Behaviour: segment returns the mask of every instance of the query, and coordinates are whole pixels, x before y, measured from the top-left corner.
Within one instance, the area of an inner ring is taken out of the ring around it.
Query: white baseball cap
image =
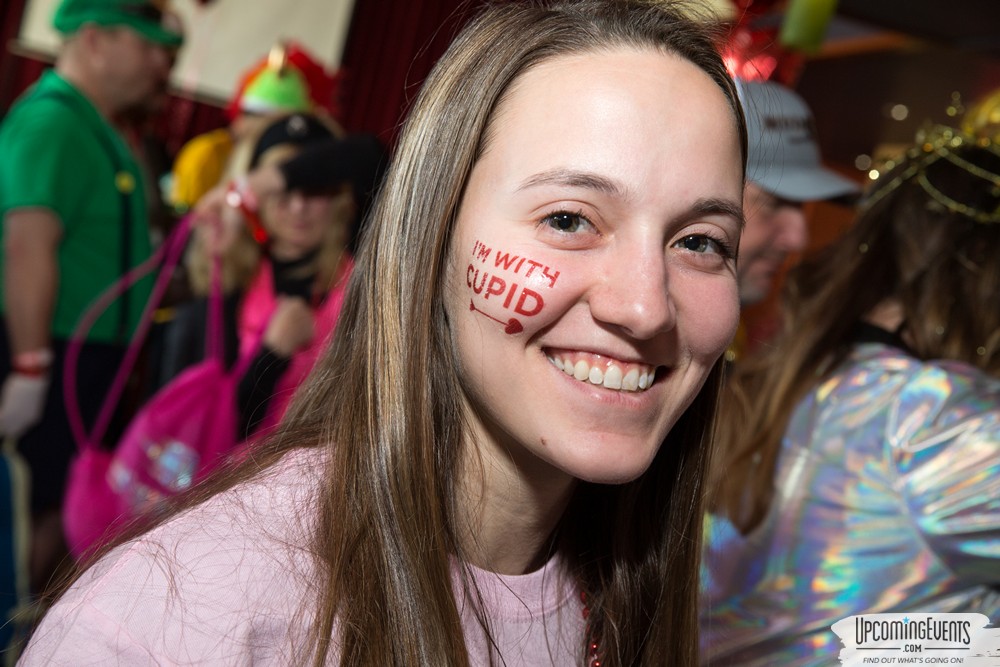
[[[748,133],[748,152],[747,179],[775,196],[792,201],[800,202],[832,199],[858,194],[861,190],[858,184],[822,166],[817,143],[813,116],[805,102],[793,91],[777,83],[765,81],[748,81],[736,79],[737,89],[746,117]]]

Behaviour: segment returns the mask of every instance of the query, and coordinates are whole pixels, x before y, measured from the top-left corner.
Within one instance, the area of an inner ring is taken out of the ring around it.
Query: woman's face
[[[271,240],[270,253],[281,260],[293,260],[304,256],[322,245],[332,225],[336,224],[338,199],[350,195],[346,193],[305,193],[297,190],[265,197],[261,204],[261,217]],[[278,163],[294,155],[298,151],[277,151],[273,149],[261,160],[261,164]]]
[[[624,49],[558,58],[533,68],[518,80],[494,118],[486,151],[474,168],[461,205],[449,261],[446,303],[466,392],[473,440],[483,454],[525,469],[610,484],[630,481],[646,470],[671,427],[690,404],[737,328],[738,304],[734,254],[741,234],[741,158],[734,118],[723,92],[703,71],[682,58],[653,51]]]

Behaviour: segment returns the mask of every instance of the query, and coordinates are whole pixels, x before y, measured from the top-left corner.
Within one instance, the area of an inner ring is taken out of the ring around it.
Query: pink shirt
[[[312,619],[310,587],[315,569],[310,555],[298,545],[305,543],[311,513],[300,510],[310,503],[324,465],[322,450],[299,450],[288,455],[267,472],[176,517],[133,542],[117,547],[88,570],[45,616],[21,660],[21,665],[179,665],[232,664],[287,665],[305,641]],[[495,639],[507,665],[575,665],[581,660],[584,623],[577,591],[556,558],[539,570],[522,576],[504,576],[472,568]],[[472,665],[490,665],[490,646],[467,601],[458,600]]]
[[[265,417],[258,426],[258,433],[266,433],[279,422],[285,411],[295,390],[303,381],[325,349],[336,325],[345,296],[349,277],[354,265],[352,258],[345,253],[332,287],[322,302],[313,308],[314,324],[314,334],[312,340],[292,356],[289,366],[281,376],[275,387],[274,394],[269,401]],[[268,260],[263,260],[254,278],[241,301],[238,317],[238,326],[241,355],[252,354],[260,341],[260,332],[264,331],[277,306],[278,297],[274,289],[273,274]]]

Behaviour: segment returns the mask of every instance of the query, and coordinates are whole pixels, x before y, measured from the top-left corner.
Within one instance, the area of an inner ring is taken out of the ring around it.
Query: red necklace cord
[[[591,629],[588,621],[590,610],[587,601],[587,593],[581,590],[580,594],[582,606],[582,615],[585,622],[585,639],[587,642],[587,667],[601,667],[602,664],[599,658],[599,645],[596,639],[591,639]]]

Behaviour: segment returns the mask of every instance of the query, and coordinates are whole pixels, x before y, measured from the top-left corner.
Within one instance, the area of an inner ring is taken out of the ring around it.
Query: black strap
[[[898,332],[891,332],[875,325],[860,320],[856,325],[852,339],[856,343],[860,344],[867,343],[879,343],[888,346],[894,347],[911,356],[915,356],[912,351],[906,344],[901,337]]]

